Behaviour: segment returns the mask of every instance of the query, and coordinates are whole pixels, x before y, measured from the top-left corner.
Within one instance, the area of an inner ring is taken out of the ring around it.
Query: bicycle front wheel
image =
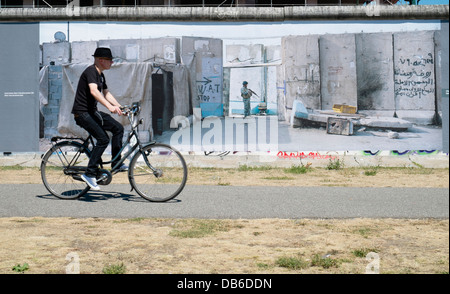
[[[84,173],[89,160],[90,153],[88,149],[83,148],[80,143],[72,141],[65,141],[56,144],[49,149],[42,158],[40,169],[43,182],[48,191],[55,196],[62,199],[75,199],[85,194],[90,189],[80,177]]]
[[[137,152],[131,161],[129,169],[129,177],[130,183],[139,195],[148,200],[154,202],[164,202],[174,198],[182,191],[185,186],[187,179],[187,169],[185,161],[183,157],[179,152],[168,145],[156,143],[158,144],[148,145],[141,150]]]

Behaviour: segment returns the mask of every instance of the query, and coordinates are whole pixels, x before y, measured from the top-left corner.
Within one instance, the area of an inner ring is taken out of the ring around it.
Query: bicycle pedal
[[[104,169],[101,169],[100,171],[100,175],[97,180],[97,184],[100,185],[109,185],[111,183],[112,179],[112,174],[108,171]]]

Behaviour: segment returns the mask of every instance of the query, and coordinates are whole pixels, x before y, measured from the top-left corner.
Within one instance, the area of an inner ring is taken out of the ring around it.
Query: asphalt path
[[[151,203],[131,191],[129,185],[116,185],[102,186],[102,191],[92,191],[77,200],[61,200],[51,195],[42,184],[0,184],[0,217],[88,217],[111,218],[209,218],[226,219],[285,218],[291,219],[306,218],[449,218],[449,189],[445,188],[361,188],[339,187],[246,187],[224,186],[187,186],[176,199],[163,203]]]

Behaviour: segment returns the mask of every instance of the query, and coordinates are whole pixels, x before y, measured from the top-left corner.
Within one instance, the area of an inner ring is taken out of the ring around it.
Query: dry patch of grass
[[[245,165],[235,169],[207,168],[189,168],[188,185],[209,185],[232,186],[336,186],[359,187],[426,187],[449,188],[449,168],[440,169],[414,168],[386,168],[382,167],[348,168],[317,168],[307,165],[294,165],[289,168],[276,168],[268,166],[251,167]],[[38,168],[13,167],[0,167],[0,184],[38,184],[42,182]],[[113,178],[112,184],[129,184],[127,173],[118,173]]]
[[[317,168],[302,166],[293,166],[289,168],[272,168],[267,166],[257,167],[250,167],[244,166],[237,169],[223,169],[189,168],[189,175],[188,184],[195,185],[219,185],[223,183],[234,186],[336,186],[359,187],[434,187],[449,188],[449,169],[400,168],[387,168],[379,167],[357,168],[341,168],[337,169]]]
[[[91,218],[85,219],[63,218],[0,218],[0,236],[0,273],[15,273],[13,266],[28,264],[25,273],[64,273],[74,260],[68,257],[78,256],[80,273],[225,273],[251,273],[255,274],[274,273],[364,273],[371,260],[366,258],[369,253],[376,253],[379,258],[379,273],[449,273],[449,221],[429,219],[417,220],[391,219],[351,219],[339,220],[309,219],[289,220],[285,219],[235,220],[183,219],[103,219]]]

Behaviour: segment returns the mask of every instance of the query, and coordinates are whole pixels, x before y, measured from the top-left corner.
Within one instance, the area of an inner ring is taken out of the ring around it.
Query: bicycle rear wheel
[[[158,144],[144,146],[142,150],[137,152],[131,161],[129,169],[129,177],[130,183],[139,195],[148,200],[154,202],[164,202],[174,198],[182,191],[185,186],[187,179],[187,169],[185,161],[183,157],[179,152],[168,145],[156,143]]]
[[[48,191],[55,196],[62,199],[75,199],[85,194],[90,189],[80,177],[85,171],[89,160],[90,152],[88,149],[82,148],[82,144],[72,141],[65,141],[56,144],[47,151],[43,157],[40,169],[43,182]]]

